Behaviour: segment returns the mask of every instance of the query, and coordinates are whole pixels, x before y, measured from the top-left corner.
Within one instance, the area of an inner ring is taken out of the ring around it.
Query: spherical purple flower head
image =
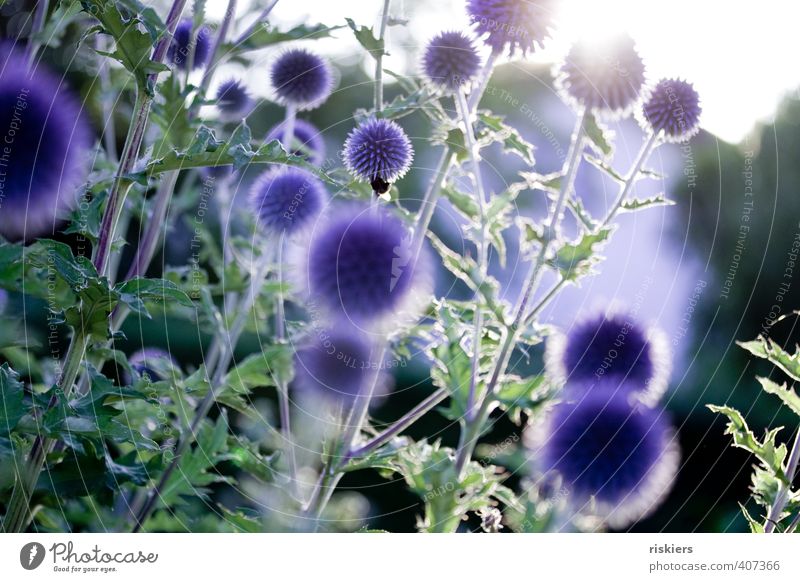
[[[481,60],[471,38],[465,34],[457,31],[446,31],[435,36],[428,44],[423,59],[423,71],[432,84],[443,90],[454,92],[469,86],[472,81],[479,71]]]
[[[645,66],[635,47],[634,40],[627,35],[621,35],[598,43],[582,41],[573,45],[557,75],[557,85],[569,100],[596,113],[619,116],[627,114],[639,99],[645,80]]]
[[[305,280],[311,301],[335,315],[342,316],[358,325],[388,322],[394,325],[416,316],[430,288],[430,267],[426,254],[416,260],[412,257],[411,236],[405,225],[394,215],[383,209],[355,206],[342,208],[317,230],[311,239],[305,259]]]
[[[213,40],[211,28],[204,26],[199,27],[195,34],[193,34],[193,21],[189,17],[180,21],[175,30],[172,42],[168,51],[168,58],[178,69],[187,70],[191,58],[193,70],[205,65],[210,55]]]
[[[239,80],[231,79],[222,83],[218,88],[216,94],[216,105],[221,114],[226,118],[233,119],[239,119],[244,117],[249,114],[252,107],[253,102],[245,86]]]
[[[524,56],[528,51],[536,51],[548,36],[553,20],[554,8],[552,0],[469,0],[467,4],[467,12],[478,36],[498,54],[508,50],[512,57],[518,49]]]
[[[318,330],[297,350],[295,358],[295,385],[298,389],[313,393],[336,404],[340,403],[348,407],[361,396],[366,396],[373,371],[377,366],[377,356],[379,351],[365,334],[345,322],[324,330]]]
[[[604,379],[603,385],[624,392],[633,392],[644,402],[655,404],[666,388],[670,370],[670,354],[662,331],[652,326],[645,326],[636,319],[622,312],[604,312],[577,322],[564,334],[557,333],[548,338],[545,357],[548,373],[555,382],[589,387]]]
[[[321,134],[317,128],[311,123],[302,119],[296,119],[294,126],[294,144],[300,146],[293,153],[296,155],[308,155],[310,163],[319,166],[323,162],[325,155],[325,144]],[[267,141],[278,139],[278,140],[283,141],[285,122],[281,122],[270,130],[267,136]]]
[[[177,363],[168,352],[159,348],[148,347],[135,352],[129,356],[128,362],[132,370],[139,376],[148,376],[151,382],[159,382],[167,379],[167,373],[170,368],[179,368]],[[126,384],[130,384],[133,380],[130,375],[126,372],[124,378]]]
[[[258,218],[259,225],[269,234],[292,236],[307,228],[322,210],[326,196],[325,188],[319,179],[308,171],[303,169],[289,166],[283,166],[268,170],[255,181],[250,191],[250,203]]]
[[[0,234],[11,240],[29,239],[53,233],[65,210],[74,206],[76,189],[86,174],[88,154],[92,143],[91,132],[79,102],[58,78],[41,66],[29,72],[24,56],[5,47],[0,47],[0,139],[3,143],[0,153],[0,169],[4,174],[0,186]]]
[[[671,142],[680,142],[688,140],[699,131],[699,120],[702,109],[699,102],[699,96],[691,83],[678,79],[662,79],[651,91],[643,106],[642,111],[643,124],[657,134],[661,132],[665,140]]]
[[[342,153],[342,157],[347,168],[357,179],[371,183],[373,190],[379,194],[385,193],[393,182],[404,176],[411,166],[414,152],[410,140],[401,126],[391,120],[371,118],[352,130],[345,141]]]
[[[285,105],[293,105],[300,110],[311,110],[321,105],[329,96],[333,86],[334,78],[329,64],[325,59],[312,52],[302,49],[292,49],[281,54],[274,63],[271,69],[271,82],[277,95],[278,101]]]
[[[570,504],[577,510],[598,516],[613,527],[621,527],[645,516],[657,507],[669,491],[678,467],[679,454],[675,436],[661,409],[631,405],[626,395],[587,391],[577,402],[561,402],[551,411],[535,439],[537,447],[532,456],[538,460],[544,473],[553,471],[561,476],[569,493]]]

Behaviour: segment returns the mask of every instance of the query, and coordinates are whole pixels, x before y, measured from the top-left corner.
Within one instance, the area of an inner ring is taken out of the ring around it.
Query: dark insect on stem
[[[371,186],[374,192],[378,195],[386,193],[390,188],[391,184],[385,181],[381,177],[375,176],[371,182]]]

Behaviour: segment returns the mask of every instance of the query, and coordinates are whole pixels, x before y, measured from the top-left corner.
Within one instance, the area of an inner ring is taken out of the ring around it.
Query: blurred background
[[[566,0],[560,4],[561,24],[546,50],[529,61],[503,63],[492,80],[482,105],[500,114],[536,147],[537,172],[549,173],[562,167],[575,117],[553,90],[551,68],[576,37],[613,26],[633,35],[653,81],[662,76],[679,76],[694,83],[703,102],[702,132],[687,145],[659,147],[647,167],[667,177],[638,183],[635,193],[639,198],[664,191],[675,204],[624,216],[597,274],[565,292],[542,315],[546,322],[564,329],[598,306],[613,302],[634,310],[640,318],[664,328],[674,353],[672,381],[664,402],[679,433],[684,462],[671,495],[654,515],[632,527],[638,531],[745,531],[737,503],[747,501],[751,460],[746,453],[730,449],[722,420],[705,408],[706,403],[727,404],[741,409],[754,431],[786,424],[784,439],[794,430],[791,417],[780,414],[778,401],[762,394],[754,375],[771,373],[734,344],[765,332],[791,349],[799,336],[794,316],[772,326],[774,318],[800,308],[800,265],[796,265],[796,237],[800,237],[800,95],[800,68],[780,66],[798,52],[797,9],[792,2],[726,3],[675,1],[659,6],[637,1],[580,2]],[[345,27],[314,47],[331,58],[340,74],[338,89],[324,107],[303,116],[319,127],[333,159],[353,124],[353,110],[371,107],[371,62]],[[387,68],[413,77],[424,42],[442,28],[467,28],[462,1],[395,0],[393,14],[410,22],[389,29]],[[412,532],[422,504],[400,481],[387,480],[374,473],[360,472],[346,476],[341,487],[360,493],[369,503],[370,527]],[[186,371],[197,368],[205,341],[190,322],[158,318],[147,321],[130,318],[126,325],[127,344],[117,346],[131,353],[143,345],[167,348]],[[289,2],[281,0],[273,14],[275,25],[288,27],[302,22],[341,25],[345,15],[368,27],[376,23],[382,2],[359,0]],[[416,149],[414,170],[401,184],[402,205],[415,210],[440,154],[428,141],[431,130],[423,115],[415,114],[401,121]],[[247,121],[258,139],[282,118],[282,109],[270,102],[267,67],[274,52],[264,51],[250,68],[228,64],[216,80],[239,75],[263,101]],[[377,423],[392,421],[432,391],[425,362],[413,360],[396,371],[396,390],[373,414]],[[66,30],[61,47],[46,50],[44,60],[67,76],[92,104],[91,65],[75,53],[80,30]],[[598,172],[584,163],[575,190],[591,213],[598,214],[614,199],[617,189]],[[626,172],[641,143],[642,133],[634,120],[606,124],[615,134],[614,168]],[[165,249],[153,268],[184,264],[190,255],[191,232],[176,209]],[[488,150],[484,170],[491,191],[500,192],[525,167],[519,158]],[[0,9],[0,31],[5,39],[24,38],[32,2],[9,0]],[[515,237],[508,237],[508,264],[491,266],[512,301],[525,272]],[[459,430],[437,414],[429,414],[408,433],[414,437],[438,438],[454,446]],[[459,219],[443,201],[434,220],[434,227],[447,242],[460,238]],[[25,331],[33,338],[45,338],[48,331],[42,306],[26,302]],[[541,216],[544,206],[543,192],[524,192],[518,199],[520,215]],[[9,297],[2,334],[17,333],[22,301]],[[502,420],[485,440],[498,442],[519,429]],[[442,273],[437,293],[455,296],[467,293]],[[214,0],[207,2],[208,21],[219,21],[226,2]],[[541,368],[541,353],[532,352],[518,363],[533,370]],[[124,102],[116,111],[117,134],[123,136],[127,121]],[[241,342],[239,356],[255,351],[259,339],[254,335]],[[244,196],[256,169],[243,177],[236,197]],[[99,107],[88,105],[96,127],[105,125]],[[387,102],[400,92],[389,76],[386,92]],[[154,2],[160,14],[167,12],[164,3]]]

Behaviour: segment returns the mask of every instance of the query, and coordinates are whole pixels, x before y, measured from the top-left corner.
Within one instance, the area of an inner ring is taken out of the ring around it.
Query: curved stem
[[[49,8],[49,0],[37,0],[31,29],[27,43],[25,57],[29,67],[32,67],[37,55],[38,50],[40,46],[40,42],[36,38],[43,30]]]
[[[595,231],[599,231],[610,223],[619,211],[630,193],[644,164],[649,157],[652,151],[659,144],[658,134],[653,133],[649,137],[643,144],[631,170],[626,178],[621,191],[605,218]]]
[[[249,27],[239,35],[233,43],[238,46],[247,40],[251,36],[262,21],[265,21],[275,6],[278,2],[278,0],[271,0]]]
[[[382,61],[385,50],[384,46],[385,42],[385,36],[389,15],[389,11],[391,0],[384,0],[384,4],[379,32],[378,42],[381,47],[380,51],[375,56],[376,62],[375,73],[374,96],[374,107],[377,116],[383,111],[383,72]]]
[[[456,464],[457,471],[460,475],[472,455],[484,423],[490,411],[492,396],[500,377],[504,372],[508,364],[519,334],[522,328],[521,324],[525,318],[528,305],[534,294],[551,243],[556,237],[566,200],[571,192],[580,162],[584,144],[587,113],[584,111],[579,117],[571,142],[570,151],[565,164],[564,175],[558,197],[552,211],[543,243],[532,266],[522,293],[516,307],[513,321],[505,332],[505,336],[488,385],[478,412],[463,432],[457,455]]]
[[[478,84],[473,90],[470,95],[468,103],[470,111],[475,111],[477,108],[491,78],[492,73],[496,65],[499,54],[493,51],[488,58],[478,78]]]
[[[347,455],[347,460],[362,457],[388,442],[448,397],[449,393],[446,389],[440,388],[434,392],[392,424],[389,428],[374,437],[368,441],[362,446],[352,450]]]
[[[775,530],[785,508],[791,492],[792,484],[797,473],[800,462],[800,428],[798,428],[787,465],[785,475],[786,481],[781,486],[772,505],[768,514],[764,528],[764,533],[771,533]]]
[[[459,112],[465,130],[466,144],[473,171],[475,190],[475,195],[479,218],[478,257],[477,263],[480,277],[479,286],[482,285],[488,273],[488,247],[486,237],[486,228],[485,207],[486,199],[480,167],[480,156],[468,105],[464,93],[459,90],[455,97]],[[478,382],[483,320],[483,311],[480,304],[480,293],[477,293],[473,324],[474,328],[473,343],[473,351],[470,382],[466,408],[466,422],[474,420],[474,404]]]

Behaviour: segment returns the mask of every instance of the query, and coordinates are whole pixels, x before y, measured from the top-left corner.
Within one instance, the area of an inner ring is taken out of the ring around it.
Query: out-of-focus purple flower
[[[4,289],[0,289],[0,315],[1,315],[5,312],[6,306],[8,302],[8,294],[6,290]]]
[[[326,60],[314,53],[304,49],[291,49],[280,55],[273,64],[271,70],[271,82],[276,94],[278,101],[285,105],[292,105],[301,110],[311,110],[321,105],[328,97],[333,87],[334,78],[330,66]]]
[[[169,379],[166,373],[171,368],[179,369],[178,364],[170,354],[163,349],[151,347],[147,347],[135,352],[128,357],[128,362],[132,370],[139,376],[148,376],[151,382],[157,382]],[[124,378],[126,384],[130,384],[133,380],[129,374],[125,373]]]
[[[627,35],[621,35],[599,43],[582,41],[575,44],[569,52],[557,75],[557,85],[569,100],[594,112],[617,116],[629,113],[640,97],[645,79],[645,66],[635,47],[634,40]]]
[[[548,338],[545,357],[548,373],[554,382],[585,386],[601,383],[607,387],[614,382],[614,389],[634,391],[650,404],[656,402],[666,388],[670,371],[670,355],[664,335],[658,328],[644,325],[623,312],[611,313],[602,312],[577,322],[564,334],[557,333]]]
[[[554,407],[533,439],[533,455],[546,475],[551,470],[562,477],[571,506],[577,510],[598,516],[613,527],[621,527],[639,519],[653,511],[668,493],[677,471],[679,454],[675,436],[662,409],[631,405],[626,394],[597,391],[583,391],[576,402],[562,402]]]
[[[423,57],[423,71],[432,84],[443,90],[455,92],[470,84],[480,69],[481,60],[474,45],[473,40],[467,35],[458,31],[446,31],[435,36],[428,44]]]
[[[262,174],[254,183],[250,191],[250,204],[257,216],[259,224],[268,234],[275,235],[285,234],[291,236],[296,234],[307,228],[322,210],[326,196],[325,188],[318,178],[306,170],[297,167],[285,166],[271,169]]]
[[[377,366],[378,349],[364,333],[344,322],[325,330],[318,330],[297,350],[295,360],[295,386],[299,389],[313,393],[336,404],[340,403],[349,408],[357,398],[368,395],[369,382]]]
[[[23,55],[0,46],[0,136],[3,146],[0,150],[0,208],[0,234],[11,240],[29,239],[53,233],[65,210],[71,208],[76,200],[75,191],[85,175],[92,141],[91,131],[78,101],[61,80],[41,66],[29,71]]]
[[[430,268],[426,255],[415,261],[412,254],[410,233],[404,224],[394,215],[383,209],[354,206],[341,208],[316,230],[302,259],[306,287],[313,302],[336,316],[342,316],[361,325],[390,319],[395,322],[415,317],[430,291]]]
[[[680,79],[662,79],[652,90],[645,102],[642,111],[643,125],[650,128],[655,133],[661,132],[665,140],[671,142],[682,142],[688,140],[699,131],[699,121],[702,109],[699,100],[699,96],[692,84]]]
[[[323,162],[325,155],[325,144],[321,134],[317,128],[311,123],[302,119],[296,119],[294,124],[293,143],[299,146],[292,152],[296,155],[307,155],[310,162],[315,165],[319,166]],[[267,136],[267,141],[276,140],[283,141],[285,122],[281,122],[270,130]]]
[[[216,105],[221,114],[228,119],[239,119],[247,116],[252,109],[253,101],[244,85],[241,81],[235,79],[231,79],[222,83],[218,88],[216,94]]]
[[[205,179],[220,180],[230,177],[233,173],[233,165],[223,165],[221,166],[209,166],[201,169],[201,173]]]
[[[346,167],[357,179],[371,183],[373,190],[380,194],[387,191],[392,183],[404,176],[410,168],[414,153],[410,140],[400,125],[391,120],[371,118],[352,130],[345,141],[342,156]]]
[[[168,51],[168,59],[178,68],[184,70],[188,69],[190,57],[192,61],[192,68],[196,69],[205,65],[210,55],[213,38],[212,30],[206,26],[200,26],[194,35],[193,32],[193,21],[189,17],[180,21],[175,30],[173,40]]]
[[[552,26],[554,14],[554,2],[550,0],[469,0],[467,4],[467,12],[476,32],[493,51],[498,54],[508,50],[512,57],[519,50],[523,55],[540,47],[549,35],[549,30]]]

